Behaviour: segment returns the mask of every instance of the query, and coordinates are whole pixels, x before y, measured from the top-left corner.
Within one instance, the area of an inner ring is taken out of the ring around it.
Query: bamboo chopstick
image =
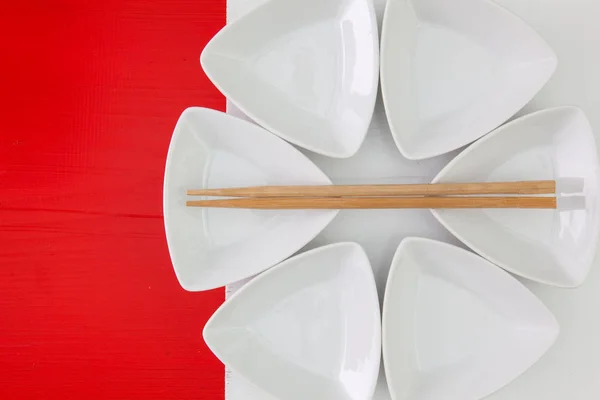
[[[419,184],[375,185],[350,185],[346,186],[336,185],[308,186],[260,186],[240,188],[206,189],[187,190],[187,195],[194,196],[215,196],[264,198],[269,197],[331,197],[350,196],[354,197],[369,196],[406,196],[429,195],[473,195],[506,194],[531,195],[546,194],[556,194],[556,180],[544,180],[542,181],[501,182],[479,183],[453,183]]]
[[[555,209],[557,205],[556,197],[378,197],[356,197],[336,198],[332,197],[310,198],[297,198],[281,197],[279,198],[247,198],[212,200],[187,201],[186,205],[190,207],[264,209],[376,209],[441,208],[517,208],[540,209]]]

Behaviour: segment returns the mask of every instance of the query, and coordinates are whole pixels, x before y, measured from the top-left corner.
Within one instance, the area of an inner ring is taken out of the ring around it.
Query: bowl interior
[[[289,260],[256,278],[222,306],[206,325],[204,336],[208,345],[224,363],[253,383],[277,398],[296,399],[369,399],[372,395],[378,375],[380,354],[380,320],[378,299],[371,267],[363,250],[357,244],[337,244],[317,249]]]
[[[198,108],[185,110],[178,123],[170,147],[165,175],[164,208],[167,238],[174,267],[181,284],[188,290],[203,290],[221,286],[248,277],[274,265],[297,251],[321,231],[336,216],[336,211],[326,210],[262,210],[189,208],[185,206],[185,190],[195,188],[219,188],[264,185],[307,184],[330,184],[328,178],[304,156],[291,146],[260,127],[216,111]]]
[[[560,188],[561,182],[581,179],[583,188],[571,193],[563,193],[557,210],[435,210],[434,214],[449,230],[470,247],[493,262],[512,272],[537,281],[562,286],[576,286],[582,283],[587,275],[595,254],[600,224],[598,208],[599,196],[599,166],[594,137],[589,123],[581,110],[571,107],[563,107],[535,113],[512,122],[471,146],[454,160],[435,178],[434,182],[459,182],[510,181],[556,179]],[[573,208],[560,208],[561,200],[581,199],[584,206]]]
[[[556,68],[556,56],[546,43],[525,23],[494,3],[484,0],[461,0],[449,2],[442,0],[390,0],[386,12],[382,37],[382,89],[391,129],[400,151],[408,158],[417,159],[435,156],[458,148],[480,137],[498,126],[524,106],[544,85]]]
[[[316,152],[336,157],[347,157],[355,153],[361,145],[373,114],[378,82],[378,39],[377,24],[372,4],[366,0],[307,0],[302,2],[271,1],[230,24],[215,36],[202,53],[201,62],[206,73],[219,89],[244,112],[264,127],[291,142]]]
[[[452,245],[425,239],[409,238],[402,242],[392,264],[386,290],[383,317],[383,343],[386,374],[392,397],[396,399],[480,399],[504,386],[523,372],[539,359],[554,342],[558,334],[558,324],[552,315],[534,295],[507,273],[476,255]]]

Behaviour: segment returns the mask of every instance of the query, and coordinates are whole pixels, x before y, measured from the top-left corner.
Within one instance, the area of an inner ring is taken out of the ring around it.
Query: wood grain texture
[[[82,1],[68,0],[32,0],[20,2],[3,2],[0,14],[1,84],[0,117],[0,399],[222,399],[224,395],[224,369],[204,344],[201,333],[205,321],[224,299],[224,290],[194,294],[183,291],[177,283],[168,254],[163,227],[161,194],[165,157],[175,122],[184,108],[194,105],[224,109],[225,101],[202,72],[198,59],[204,44],[225,24],[225,0]]]
[[[189,196],[218,196],[241,197],[328,197],[351,196],[404,196],[427,195],[478,195],[501,194],[520,194],[525,195],[556,194],[556,181],[552,180],[544,181],[494,182],[468,183],[404,184],[376,185],[331,185],[309,186],[261,186],[238,188],[193,189],[186,192]]]
[[[334,197],[312,198],[300,198],[283,197],[279,198],[245,198],[186,201],[187,207],[263,209],[268,210],[285,209],[289,210],[294,209],[467,209],[502,208],[556,209],[557,205],[556,197],[377,197],[350,197],[338,198]]]

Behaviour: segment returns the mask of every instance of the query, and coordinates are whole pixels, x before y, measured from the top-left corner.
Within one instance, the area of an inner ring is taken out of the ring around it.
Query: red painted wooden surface
[[[200,70],[199,55],[204,45],[225,22],[225,0],[2,0],[0,15],[0,399],[78,399],[223,399],[223,368],[206,347],[201,336],[202,326],[224,298],[223,290],[206,293],[188,293],[179,288],[169,260],[162,220],[162,185],[165,156],[175,122],[185,106],[198,105],[224,109],[225,101]]]

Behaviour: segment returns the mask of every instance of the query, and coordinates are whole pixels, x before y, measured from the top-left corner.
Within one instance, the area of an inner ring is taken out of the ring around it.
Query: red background
[[[162,183],[165,159],[174,124],[184,107],[195,105],[224,109],[225,101],[202,72],[198,57],[205,44],[225,23],[225,0],[57,0],[17,1],[2,1],[0,15],[0,372],[0,399],[76,399],[88,398],[133,399],[223,399],[224,383],[223,368],[206,347],[200,335],[205,321],[224,299],[224,290],[189,294],[178,286],[168,255],[162,220]]]

